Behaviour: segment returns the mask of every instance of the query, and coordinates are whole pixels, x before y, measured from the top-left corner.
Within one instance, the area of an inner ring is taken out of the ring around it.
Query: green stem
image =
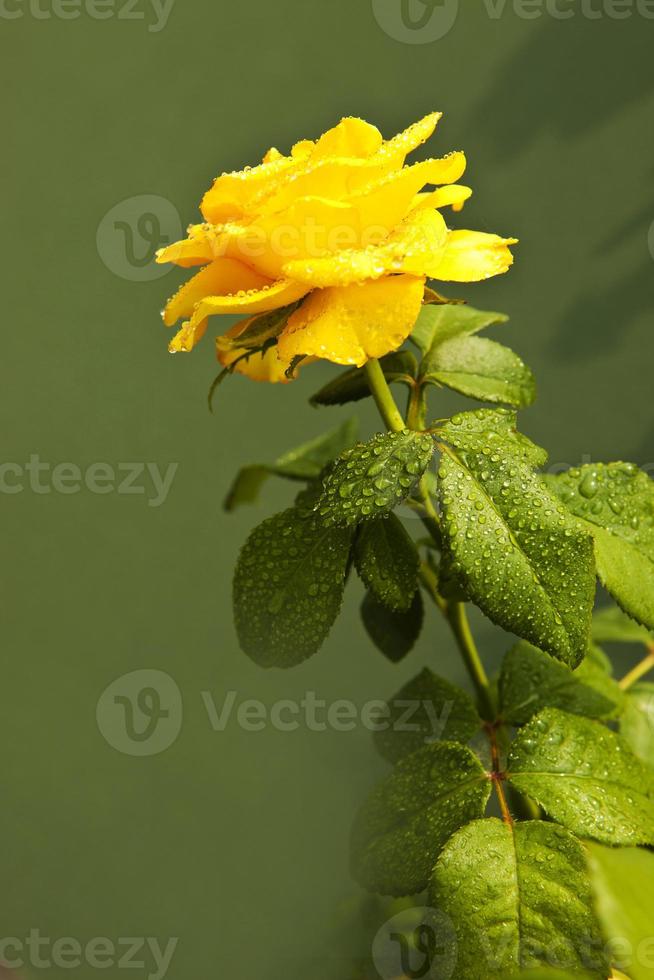
[[[369,386],[374,399],[384,422],[389,430],[397,432],[402,431],[406,426],[403,418],[395,402],[381,367],[377,359],[369,359],[365,365],[365,369]]]
[[[642,677],[654,668],[654,646],[652,646],[645,658],[620,680],[619,685],[622,690],[627,690],[637,682]]]
[[[436,582],[429,581],[426,586],[450,625],[454,634],[466,667],[476,690],[482,714],[489,720],[493,719],[495,712],[488,679],[468,623],[465,605],[459,602],[447,602],[439,595]],[[375,358],[366,362],[365,369],[370,389],[385,424],[392,431],[402,431],[405,427],[405,422],[395,402],[379,362]],[[440,521],[431,500],[424,477],[419,486],[426,513],[424,523],[434,538],[436,544],[440,546]],[[424,414],[424,395],[420,392],[409,400],[411,422],[421,421]],[[421,575],[424,582],[426,573],[424,566]]]
[[[414,381],[411,386],[410,391],[407,409],[407,424],[410,429],[421,431],[425,429],[426,403],[424,386],[419,382]]]
[[[447,606],[446,617],[452,629],[464,662],[477,693],[482,713],[487,720],[493,720],[495,711],[490,692],[490,684],[478,650],[471,632],[464,603],[460,602],[450,602]]]

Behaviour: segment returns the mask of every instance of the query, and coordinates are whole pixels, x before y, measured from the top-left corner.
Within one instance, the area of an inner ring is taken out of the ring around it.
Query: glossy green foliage
[[[443,517],[443,533],[454,570],[470,597],[493,621],[575,667],[581,661],[587,648],[595,586],[592,540],[576,523],[532,468],[542,456],[536,448],[513,430],[511,413],[483,410],[456,417],[438,432],[446,443],[439,470],[439,499]]]
[[[508,722],[519,725],[526,723],[534,715],[548,706],[555,707],[591,718],[608,718],[616,714],[624,698],[617,684],[592,657],[586,657],[580,666],[574,671],[542,651],[522,641],[509,651],[504,659],[499,683],[501,716]]]
[[[324,406],[340,405],[361,400],[371,394],[365,368],[352,368],[340,374],[325,385],[310,400],[311,405]],[[380,364],[385,377],[389,384],[401,383],[410,385],[416,376],[418,366],[415,356],[408,350],[391,353],[380,359]]]
[[[593,533],[598,574],[603,584],[622,608],[631,616],[650,629],[654,629],[654,482],[632,463],[592,464],[549,478],[548,482],[568,508]]]
[[[578,841],[559,825],[533,821],[510,825],[495,818],[472,822],[453,836],[437,860],[430,886],[431,904],[447,916],[454,926],[454,938],[458,953],[452,980],[504,980],[519,970],[557,963],[597,978],[607,977],[606,964],[597,949],[601,946],[598,926],[593,912],[583,850]]]
[[[392,895],[414,894],[426,887],[435,861],[441,849],[455,830],[483,814],[490,794],[490,784],[478,759],[468,748],[456,743],[438,742],[421,749],[401,761],[391,775],[375,788],[358,813],[352,833],[352,871],[357,880],[369,890]]]
[[[319,650],[340,608],[352,534],[351,529],[326,526],[315,516],[304,516],[294,507],[265,521],[253,531],[241,552],[234,577],[234,610],[236,627],[241,647],[245,653],[262,666],[292,667]]]
[[[481,721],[471,697],[459,688],[425,668],[401,688],[388,703],[389,724],[375,733],[375,743],[381,754],[390,761],[394,763],[431,742],[442,740],[467,743],[481,727]]]
[[[352,418],[321,436],[309,441],[277,458],[275,462],[268,464],[253,464],[240,469],[227,495],[224,506],[227,511],[232,511],[242,504],[254,503],[259,497],[263,486],[269,476],[274,475],[294,480],[312,480],[318,477],[327,463],[355,443],[358,429],[358,421]]]
[[[395,663],[399,662],[413,649],[422,629],[424,617],[424,606],[421,593],[416,591],[408,611],[391,609],[377,600],[370,592],[366,593],[362,602],[360,611],[363,624],[370,639],[375,646],[386,658]]]
[[[366,522],[359,528],[354,549],[354,562],[361,579],[377,601],[392,611],[407,611],[411,607],[418,585],[419,556],[415,544],[402,523],[393,513],[384,518]]]
[[[358,444],[341,455],[324,479],[322,493],[316,508],[321,520],[326,524],[352,525],[386,515],[408,496],[426,469],[434,451],[434,444],[429,435],[406,430],[378,435],[368,442]]]
[[[543,711],[524,727],[511,746],[508,761],[509,778],[516,788],[534,799],[552,818],[580,836],[615,845],[654,844],[654,774],[631,751],[626,741],[599,723],[549,707]]]
[[[652,897],[654,893],[654,854],[639,848],[613,849],[594,844],[588,847],[590,875],[597,910],[609,948],[613,947],[620,970],[625,972],[633,980],[654,980],[654,916],[652,912]]]

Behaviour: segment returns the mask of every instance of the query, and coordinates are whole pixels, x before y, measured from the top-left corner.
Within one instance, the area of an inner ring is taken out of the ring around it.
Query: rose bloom
[[[406,155],[430,138],[441,115],[435,112],[386,142],[377,128],[358,118],[346,118],[315,141],[297,142],[287,156],[271,148],[258,166],[219,176],[201,201],[202,224],[190,226],[187,239],[159,250],[157,262],[203,268],[170,299],[162,315],[167,326],[184,321],[168,348],[173,352],[190,351],[205,333],[210,315],[239,314],[244,317],[216,341],[219,362],[256,380],[287,381],[300,360],[321,358],[339,364],[359,366],[398,348],[411,332],[424,300],[426,279],[471,283],[505,272],[514,261],[508,246],[517,240],[469,230],[449,230],[439,208],[461,209],[472,190],[457,183],[467,164],[462,151],[405,166]]]

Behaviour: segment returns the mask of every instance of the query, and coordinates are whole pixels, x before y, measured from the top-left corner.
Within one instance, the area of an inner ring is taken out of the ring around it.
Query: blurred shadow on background
[[[574,18],[561,21],[544,16],[529,38],[498,69],[489,82],[488,90],[473,114],[476,138],[484,140],[489,157],[497,159],[522,153],[538,138],[550,132],[561,138],[561,166],[565,166],[565,142],[584,138],[638,101],[648,97],[654,86],[654,74],[651,69],[651,25],[635,14],[629,20],[615,20],[607,16],[591,21],[578,12]],[[620,270],[613,279],[599,274],[593,287],[580,293],[555,325],[550,350],[558,358],[588,358],[593,352],[604,353],[623,344],[627,327],[654,305],[654,231],[647,237],[654,217],[654,200],[648,200],[625,220],[611,228],[597,249],[604,269],[613,268],[612,255],[616,256],[615,268],[631,270],[626,275]],[[585,76],[589,53],[603,70]],[[611,198],[620,193],[619,187],[606,187]],[[625,262],[624,249],[631,249],[632,259]],[[628,153],[623,178],[629,179]]]
[[[643,99],[654,87],[654,74],[651,69],[652,62],[651,23],[634,14],[629,20],[615,20],[606,16],[598,20],[587,20],[578,11],[574,18],[561,21],[544,15],[533,35],[488,79],[487,93],[473,114],[476,139],[486,140],[491,155],[496,157],[523,152],[543,131],[550,131],[566,138],[584,136],[632,103]],[[594,62],[602,65],[602,71],[594,72],[591,80],[583,71],[591,51]]]
[[[642,262],[628,275],[615,282],[602,282],[600,277],[596,286],[580,295],[562,316],[557,318],[550,346],[551,352],[559,358],[588,360],[619,347],[626,342],[626,332],[631,324],[654,306],[654,261],[647,251],[645,242]]]
[[[639,259],[627,276],[623,276],[616,281],[599,281],[593,288],[582,293],[558,321],[550,348],[555,355],[575,358],[588,357],[590,352],[604,353],[625,341],[625,332],[636,319],[654,307],[654,196],[615,226],[598,245],[596,254],[606,268],[607,261],[623,247],[635,246]]]

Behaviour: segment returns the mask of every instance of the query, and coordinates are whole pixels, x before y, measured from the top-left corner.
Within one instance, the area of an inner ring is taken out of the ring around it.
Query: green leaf
[[[328,383],[310,398],[310,404],[317,406],[339,405],[360,400],[371,395],[366,373],[364,368],[353,368],[342,373]],[[404,350],[391,353],[380,359],[380,365],[389,384],[396,383],[411,384],[417,373],[417,362],[412,352]]]
[[[361,617],[365,628],[374,645],[393,663],[401,661],[413,648],[421,632],[424,616],[423,600],[420,591],[416,591],[410,607],[407,611],[391,610],[377,601],[371,593],[367,592],[361,604]]]
[[[385,518],[367,522],[360,527],[355,543],[354,552],[355,566],[362,580],[377,601],[392,610],[406,611],[410,608],[418,586],[419,555],[413,540],[400,520],[392,513]]]
[[[514,410],[501,408],[490,409],[481,408],[476,410],[458,413],[439,425],[436,431],[451,446],[463,452],[483,455],[491,458],[499,453],[508,453],[516,456],[535,467],[540,467],[547,462],[547,452],[517,430],[517,414]]]
[[[477,757],[467,748],[459,744],[442,742],[427,746],[401,761],[391,775],[373,791],[358,813],[352,833],[352,866],[354,877],[368,890],[393,895],[413,894],[425,888],[438,853],[454,831],[471,820],[483,815],[490,793],[490,782]]]
[[[437,435],[448,442],[439,467],[439,495],[445,551],[466,593],[494,622],[575,667],[586,653],[595,588],[592,541],[531,468],[543,460],[542,452],[514,430],[515,414],[507,411],[484,409],[454,417]]]
[[[654,768],[654,683],[641,682],[629,689],[625,694],[625,706],[620,721],[620,732],[629,745],[634,754],[650,767]]]
[[[606,464],[590,464],[547,479],[568,509],[593,533],[598,574],[602,583],[623,610],[647,628],[654,629],[654,482],[633,464],[619,462]]]
[[[426,668],[401,688],[388,704],[389,714],[389,726],[374,732],[375,744],[381,755],[393,763],[435,741],[444,740],[466,744],[481,727],[481,722],[472,699],[466,692]]]
[[[562,827],[539,821],[531,821],[512,825],[491,818],[473,822],[456,833],[443,850],[436,864],[430,887],[430,904],[453,922],[453,935],[443,938],[458,948],[457,966],[451,980],[504,980],[518,969],[557,964],[572,969],[577,978],[581,970],[588,976],[606,978],[607,970],[601,952],[601,935],[593,912],[591,892],[583,849],[578,841]],[[443,959],[447,960],[448,949],[443,949]]]
[[[597,910],[609,946],[615,943],[616,966],[634,980],[654,980],[654,916],[652,912],[652,897],[654,893],[654,854],[637,848],[624,848],[616,849],[593,844],[588,846],[591,884],[595,894]]]
[[[343,453],[323,481],[323,493],[316,509],[326,523],[352,525],[386,515],[409,495],[424,472],[434,452],[434,445],[430,436],[423,433],[405,430],[375,435],[368,443],[360,443]]]
[[[273,464],[256,464],[244,467],[239,471],[225,500],[224,506],[227,511],[232,511],[241,504],[253,503],[258,499],[262,486],[271,474],[294,480],[310,480],[318,477],[326,464],[355,442],[358,429],[358,422],[356,418],[351,418],[335,428],[322,435],[303,444],[279,457]]]
[[[283,307],[254,316],[250,319],[246,329],[236,335],[224,334],[217,338],[216,343],[218,350],[227,352],[238,350],[258,351],[265,345],[277,338],[286,324],[290,316],[300,304],[296,302]]]
[[[292,667],[319,650],[340,609],[352,534],[348,529],[326,527],[316,516],[306,517],[294,507],[267,519],[252,532],[240,554],[235,573],[233,594],[235,622],[241,649],[257,663],[265,667]]]
[[[446,386],[465,395],[482,401],[509,404],[518,407],[528,406],[534,401],[536,392],[534,375],[513,351],[493,341],[472,336],[455,338],[437,346],[424,358],[421,369],[425,381]]]
[[[544,708],[550,706],[591,718],[607,718],[613,715],[622,700],[622,693],[616,682],[599,666],[587,657],[576,671],[557,661],[547,654],[525,642],[520,642],[507,653],[503,661],[499,686],[502,718],[513,724],[522,725]]]
[[[592,625],[592,634],[595,641],[599,643],[608,642],[631,643],[641,643],[647,646],[654,644],[654,633],[637,623],[617,606],[608,606],[597,610],[594,614]]]
[[[522,729],[511,746],[508,763],[509,778],[518,790],[533,798],[551,817],[579,835],[607,843],[624,845],[654,843],[654,775],[630,750],[625,740],[598,723],[548,707]]]
[[[412,332],[411,339],[421,351],[424,356],[441,344],[456,337],[474,334],[489,326],[506,322],[509,317],[500,313],[480,311],[466,305],[448,304],[423,306]]]

